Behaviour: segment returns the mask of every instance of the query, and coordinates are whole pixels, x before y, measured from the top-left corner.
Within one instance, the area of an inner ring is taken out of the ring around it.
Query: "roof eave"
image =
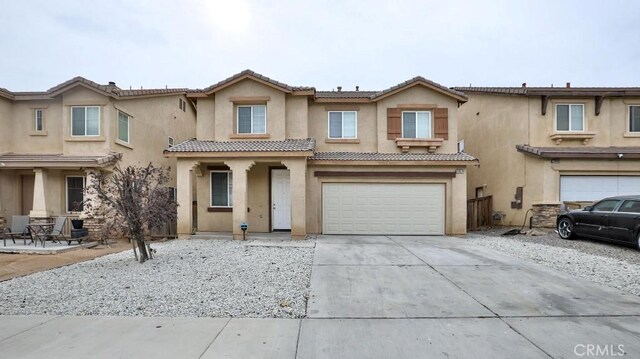
[[[409,83],[387,92],[383,91],[379,94],[371,97],[372,101],[376,102],[405,90],[414,86],[421,85],[442,94],[456,99],[459,103],[463,103],[468,101],[467,95],[455,93],[451,90],[446,90],[422,80],[416,80],[416,81]]]

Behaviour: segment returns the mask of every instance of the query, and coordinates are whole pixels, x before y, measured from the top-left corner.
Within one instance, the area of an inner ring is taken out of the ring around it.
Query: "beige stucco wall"
[[[203,98],[199,98],[197,102],[198,109],[197,110],[197,126],[196,137],[200,140],[215,140],[215,101],[213,96]]]
[[[286,139],[303,139],[309,137],[308,122],[309,115],[308,114],[309,109],[308,98],[305,96],[297,96],[287,95],[285,103],[286,107],[285,113],[286,119]]]
[[[376,133],[377,123],[376,103],[346,105],[342,104],[312,103],[309,106],[309,136],[316,139],[316,151],[339,152],[377,152],[377,135]],[[327,143],[328,135],[328,112],[333,110],[338,111],[344,110],[345,111],[356,110],[357,114],[357,139],[360,143]],[[386,125],[386,113],[385,115],[385,127]]]
[[[286,138],[285,119],[285,95],[282,91],[249,79],[246,79],[233,85],[223,89],[215,93],[215,105],[214,113],[215,123],[214,138],[218,141],[229,141],[231,135],[236,132],[235,128],[236,106],[231,100],[232,97],[270,97],[266,103],[267,109],[266,133],[270,135],[270,140],[283,140]]]
[[[0,131],[0,139],[5,139],[0,145],[0,152],[12,152],[20,154],[27,154],[104,155],[110,152],[118,152],[123,154],[121,166],[134,165],[145,165],[150,162],[172,168],[170,185],[175,186],[176,160],[164,157],[162,152],[167,146],[168,136],[174,137],[176,143],[195,137],[196,125],[196,116],[194,107],[188,104],[186,113],[179,108],[179,98],[187,99],[184,95],[176,95],[157,97],[113,99],[81,86],[78,86],[52,99],[42,100],[20,100],[11,102],[0,99],[0,122],[7,131]],[[53,215],[67,214],[65,200],[65,178],[69,175],[87,175],[82,168],[68,170],[44,169],[45,179],[44,198],[48,214]],[[21,212],[21,194],[20,175],[25,174],[34,174],[33,169],[15,170],[0,168],[0,208],[7,217]],[[100,137],[71,137],[70,132],[71,106],[93,105],[100,106]],[[119,109],[132,116],[129,129],[130,143],[126,144],[117,140],[117,115]],[[34,132],[34,112],[35,108],[44,109],[44,131],[38,133]]]
[[[561,103],[581,103],[585,105],[585,132],[595,132],[595,137],[585,146],[640,146],[640,137],[632,137],[627,133],[628,119],[628,105],[640,103],[639,99],[621,98],[604,98],[599,117],[595,115],[595,102],[594,98],[570,99],[553,99],[549,102],[546,116],[541,115],[541,101],[539,97],[510,96],[469,93],[469,101],[460,107],[458,114],[460,118],[460,139],[465,139],[465,151],[479,159],[481,166],[469,169],[467,192],[469,198],[474,198],[476,187],[484,187],[484,194],[493,196],[493,210],[506,214],[501,224],[510,225],[521,225],[525,219],[525,212],[535,204],[548,204],[559,203],[560,175],[598,175],[637,174],[639,161],[627,160],[572,160],[564,159],[552,164],[550,159],[540,159],[517,152],[516,144],[546,147],[585,147],[581,140],[564,140],[559,145],[549,137],[555,133],[555,105]],[[523,186],[523,209],[510,209],[518,186]]]
[[[378,119],[377,128],[378,152],[401,152],[400,148],[396,145],[395,140],[387,140],[387,108],[395,107],[399,104],[434,104],[441,108],[448,107],[448,138],[436,152],[443,153],[453,153],[457,152],[458,130],[458,125],[457,100],[448,96],[422,86],[414,86],[403,91],[382,99],[377,102],[377,115]],[[426,152],[425,148],[412,148],[410,152]],[[432,116],[432,131],[433,129],[433,114]]]

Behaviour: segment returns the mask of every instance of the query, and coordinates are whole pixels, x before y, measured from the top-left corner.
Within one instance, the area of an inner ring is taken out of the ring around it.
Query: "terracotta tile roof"
[[[378,92],[376,91],[316,91],[316,97],[319,98],[364,98],[369,99]]]
[[[640,146],[618,147],[560,147],[535,147],[524,144],[522,145],[516,145],[516,149],[520,152],[531,155],[543,158],[575,158],[598,159],[636,159],[640,158]]]
[[[315,147],[315,139],[291,139],[280,141],[264,141],[260,140],[252,141],[200,141],[196,139],[191,139],[176,145],[165,150],[165,153],[196,152],[296,152],[313,151]]]
[[[213,92],[219,88],[223,87],[228,84],[232,83],[237,80],[248,77],[252,77],[266,82],[287,92],[298,91],[310,90],[314,90],[314,87],[296,86],[291,86],[281,82],[277,81],[265,76],[248,69],[245,70],[234,75],[200,91],[207,93]]]
[[[373,101],[393,92],[418,83],[422,83],[439,90],[446,94],[454,97],[459,100],[463,101],[467,101],[467,96],[463,93],[453,89],[448,88],[432,81],[420,76],[418,76],[409,80],[380,91],[316,91],[316,98],[327,99],[368,99]]]
[[[106,96],[117,98],[121,98],[141,96],[158,96],[174,94],[186,94],[189,90],[185,88],[136,89],[126,90],[121,89],[114,85],[102,85],[82,77],[78,76],[55,86],[45,91],[34,91],[12,92],[4,89],[0,89],[0,95],[4,94],[13,96],[13,98],[17,97],[36,96],[56,96],[60,91],[64,91],[69,88],[80,84],[88,87]]]
[[[32,167],[36,165],[43,167],[103,167],[114,163],[122,157],[122,153],[112,153],[105,155],[97,155],[93,156],[85,155],[42,154],[26,154],[6,153],[0,155],[0,168],[25,168]]]
[[[399,89],[421,82],[438,89],[447,94],[456,98],[466,101],[467,97],[465,94],[454,89],[448,88],[444,86],[427,79],[421,76],[416,76],[416,77],[381,91],[372,96],[372,99],[376,99],[384,96],[387,94]]]
[[[599,95],[608,96],[640,96],[640,87],[453,87],[453,89],[466,93],[481,93],[490,94],[513,95],[531,96],[550,95],[573,96],[595,96]]]
[[[309,159],[311,160],[322,161],[478,161],[474,157],[462,152],[458,153],[374,153],[370,152],[366,153],[360,152],[316,152],[314,156]]]

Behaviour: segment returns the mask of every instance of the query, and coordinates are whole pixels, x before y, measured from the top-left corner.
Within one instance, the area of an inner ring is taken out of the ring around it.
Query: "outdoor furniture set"
[[[81,236],[76,238],[65,235],[63,229],[68,217],[57,217],[54,222],[48,223],[30,223],[29,216],[12,216],[11,228],[4,228],[3,239],[5,248],[7,239],[11,239],[15,245],[17,239],[22,239],[26,247],[28,238],[30,240],[29,245],[33,243],[36,247],[39,241],[44,248],[47,240],[59,243],[66,241],[69,246],[74,241],[80,244],[86,236]]]

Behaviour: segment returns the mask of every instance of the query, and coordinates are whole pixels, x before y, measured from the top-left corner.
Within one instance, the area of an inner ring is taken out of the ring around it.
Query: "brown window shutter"
[[[448,108],[436,108],[434,111],[434,138],[442,138],[446,140],[448,139]]]
[[[401,117],[402,110],[398,108],[387,108],[387,134],[389,140],[394,140],[402,136]]]

